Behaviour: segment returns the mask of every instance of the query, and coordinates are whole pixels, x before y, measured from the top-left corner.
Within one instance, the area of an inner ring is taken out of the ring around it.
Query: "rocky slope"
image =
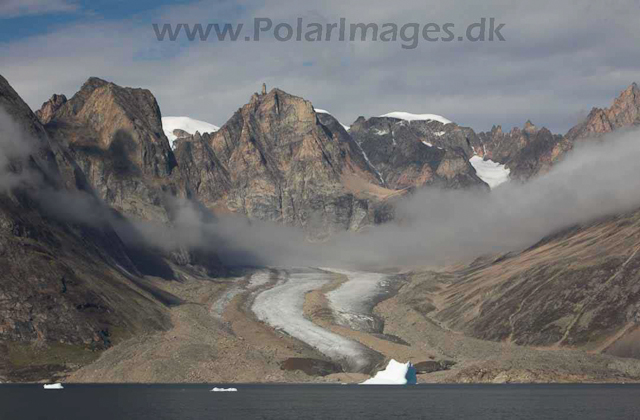
[[[81,363],[92,357],[92,351],[106,349],[113,341],[129,336],[170,326],[164,305],[171,303],[172,297],[151,286],[138,276],[138,271],[126,248],[107,220],[88,224],[74,218],[75,206],[83,204],[95,209],[102,210],[82,172],[68,152],[49,137],[37,118],[4,78],[0,77],[0,130],[2,185],[0,189],[0,314],[0,375],[12,380],[30,380],[38,378],[45,372],[51,376],[72,368],[73,363]]]
[[[461,331],[477,338],[547,348],[570,347],[595,352],[604,352],[618,356],[640,358],[640,347],[637,340],[640,330],[640,211],[574,227],[546,238],[534,246],[522,252],[490,258],[481,258],[468,266],[438,273],[432,272],[417,276],[413,287],[406,290],[405,299],[417,309],[449,329]]]

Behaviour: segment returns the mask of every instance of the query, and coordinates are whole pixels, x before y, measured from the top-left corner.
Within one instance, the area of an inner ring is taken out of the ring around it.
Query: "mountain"
[[[168,328],[170,324],[165,306],[178,301],[142,279],[126,247],[105,216],[111,212],[98,201],[82,171],[65,148],[49,137],[39,120],[4,78],[0,77],[0,137],[1,153],[0,222],[0,357],[0,375],[12,380],[31,380],[59,375],[94,358],[113,343],[134,335]],[[87,222],[90,213],[93,217],[92,223]]]
[[[546,172],[567,150],[566,141],[562,136],[552,134],[546,127],[539,128],[528,120],[522,128],[514,127],[511,131],[504,133],[501,126],[494,126],[490,132],[482,132],[478,134],[480,142],[476,147],[477,154],[485,159],[500,163],[510,170],[510,179],[525,181],[536,175]]]
[[[464,188],[475,187],[486,188],[487,186],[477,175],[469,160],[474,155],[469,137],[475,137],[473,130],[459,126],[442,117],[430,114],[419,115],[397,112],[367,119],[363,117],[358,118],[349,129],[349,133],[364,152],[369,163],[373,166],[386,187],[394,189],[416,188],[430,186],[445,188]]]
[[[603,109],[599,108],[593,108],[585,120],[571,129],[566,135],[569,140],[573,142],[577,140],[595,137],[599,137],[618,129],[629,128],[640,125],[640,87],[634,82],[622,92],[614,101],[611,107]]]
[[[224,223],[226,214],[303,228],[312,241],[345,231],[361,231],[394,218],[394,206],[420,187],[488,190],[509,179],[525,181],[548,170],[585,137],[635,125],[635,86],[624,92],[613,106],[561,137],[530,123],[504,134],[499,126],[482,134],[433,114],[393,113],[357,121],[348,129],[327,111],[317,110],[309,101],[277,89],[254,95],[220,129],[192,119],[163,117],[150,91],[125,87],[91,77],[71,99],[56,94],[34,114],[3,78],[0,82],[0,125],[0,379],[14,381],[57,379],[73,372],[72,381],[157,381],[268,380],[299,381],[318,380],[318,375],[341,375],[355,365],[327,356],[309,334],[285,334],[273,322],[274,301],[287,308],[295,324],[276,313],[286,328],[302,325],[333,343],[348,343],[344,349],[367,359],[357,371],[369,373],[390,356],[421,360],[436,371],[428,380],[616,380],[640,378],[640,362],[618,358],[638,357],[640,212],[611,216],[556,232],[529,248],[436,270],[413,267],[370,273],[297,268],[255,269],[224,267],[216,254],[193,246],[166,247],[160,242],[191,235],[176,215],[176,205],[191,205],[202,218]],[[261,299],[264,318],[258,323],[252,304]],[[228,368],[236,364],[251,367],[241,370]],[[176,136],[172,150],[167,133]],[[209,241],[205,228],[196,233]]]
[[[580,141],[597,139],[608,133],[621,129],[627,129],[640,125],[640,89],[637,84],[633,83],[622,92],[614,101],[611,107],[603,109],[599,108],[593,108],[585,120],[569,130],[564,136],[552,133],[544,127],[539,128],[528,120],[522,129],[516,127],[505,133],[499,125],[493,127],[491,131],[478,133],[479,142],[471,141],[471,146],[479,156],[503,165],[510,171],[510,178],[519,181],[525,181],[537,175],[545,173],[556,163],[560,162],[567,153],[572,150],[576,143]]]
[[[54,94],[49,100],[42,105],[40,109],[35,112],[35,114],[43,125],[48,123],[52,118],[59,108],[64,105],[67,101],[66,95],[60,95]]]
[[[413,286],[404,290],[404,299],[420,311],[449,329],[463,332],[473,337],[541,348],[577,348],[592,352],[602,352],[616,356],[640,358],[640,288],[640,210],[572,227],[547,237],[525,251],[488,258],[480,258],[468,266],[455,268],[444,273],[423,273]]]
[[[382,203],[394,192],[383,188],[375,172],[367,163],[359,147],[339,123],[329,114],[316,112],[310,102],[274,88],[268,93],[253,95],[248,103],[241,108],[216,132],[177,139],[175,151],[179,165],[187,174],[191,192],[207,207],[217,213],[234,213],[253,219],[272,221],[303,228],[316,237],[344,230],[358,230],[388,216],[381,215]]]
[[[640,287],[640,209],[627,213],[608,216],[591,222],[569,227],[546,237],[526,250],[490,257],[479,258],[470,265],[456,266],[442,272],[424,272],[416,276],[412,285],[403,291],[401,298],[419,312],[448,329],[481,339],[553,350],[568,348],[629,358],[640,358]],[[561,160],[581,141],[605,141],[603,135],[639,125],[638,86],[634,83],[619,95],[611,107],[604,109],[594,108],[585,121],[570,130],[566,136],[557,136],[528,122],[523,129],[516,128],[504,134],[500,127],[494,127],[491,133],[479,133],[484,156],[507,165],[518,180],[524,181],[545,171]]]
[[[47,115],[45,127],[52,139],[68,148],[98,196],[108,204],[124,214],[138,219],[164,221],[169,219],[163,201],[166,196],[185,196],[185,188],[180,176],[174,154],[163,131],[159,106],[151,93],[143,89],[124,88],[97,78],[90,78],[69,101],[51,100],[39,111],[40,116]]]

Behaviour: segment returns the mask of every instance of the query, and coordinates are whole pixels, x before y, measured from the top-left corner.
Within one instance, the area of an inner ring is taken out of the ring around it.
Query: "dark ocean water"
[[[145,419],[153,420],[222,419],[296,419],[466,419],[483,420],[506,419],[627,420],[640,419],[640,385],[424,385],[401,387],[383,386],[297,385],[233,385],[239,392],[210,392],[212,385],[66,385],[64,390],[45,390],[35,385],[0,385],[0,420],[54,419],[81,420]]]

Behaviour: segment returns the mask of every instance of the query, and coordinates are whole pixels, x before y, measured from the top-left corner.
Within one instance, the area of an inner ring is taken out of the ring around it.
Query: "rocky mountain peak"
[[[62,94],[54,94],[49,100],[42,105],[40,109],[35,112],[35,114],[41,122],[43,124],[47,124],[53,117],[57,110],[67,102],[66,96]]]
[[[216,212],[230,212],[256,219],[275,221],[305,228],[312,236],[323,235],[342,230],[355,230],[376,220],[373,202],[364,197],[363,191],[377,191],[379,181],[374,171],[367,164],[361,150],[337,120],[329,114],[316,113],[311,102],[276,88],[264,94],[254,94],[248,103],[241,107],[217,132],[179,142],[175,152],[183,172],[188,169],[189,185],[195,186],[204,205]],[[207,191],[208,180],[219,180],[215,187]]]
[[[528,133],[533,133],[537,131],[537,127],[529,120],[527,120],[524,126],[523,130]]]
[[[374,166],[387,186],[394,189],[402,189],[429,186],[448,188],[486,187],[468,162],[469,158],[475,154],[474,147],[480,144],[473,130],[450,123],[444,124],[440,121],[427,118],[419,118],[411,119],[409,114],[393,113],[388,116],[374,117],[367,119],[361,117],[349,128],[349,133],[361,147],[364,152],[368,162]],[[401,117],[409,115],[410,122]]]
[[[593,108],[585,120],[581,123],[571,129],[567,134],[567,138],[572,141],[577,139],[600,136],[618,129],[640,125],[640,87],[634,82],[622,92],[614,101],[611,107],[607,108]]]
[[[125,88],[97,78],[90,78],[72,98],[60,106],[50,118],[49,124],[60,128],[83,127],[87,132],[82,136],[70,136],[68,140],[70,144],[82,147],[96,147],[104,152],[114,148],[124,152],[131,161],[144,173],[156,176],[165,176],[170,174],[175,166],[175,161],[168,140],[164,134],[162,128],[160,109],[154,96],[146,89]]]
[[[493,161],[505,165],[510,171],[510,178],[523,181],[547,170],[556,160],[560,150],[563,146],[562,136],[552,134],[546,127],[539,128],[528,119],[523,127],[513,127],[508,133],[504,133],[500,127],[494,126],[490,132],[479,133],[482,145],[483,156]]]
[[[159,204],[163,195],[169,190],[173,193],[184,190],[178,179],[175,184],[172,178],[179,178],[176,169],[177,163],[163,130],[160,109],[154,96],[148,90],[122,87],[98,78],[89,78],[71,99],[65,101],[57,100],[60,106],[46,107],[52,112],[45,127],[50,135],[57,143],[67,145],[95,191],[101,198],[121,212],[141,219],[166,220],[166,214]]]

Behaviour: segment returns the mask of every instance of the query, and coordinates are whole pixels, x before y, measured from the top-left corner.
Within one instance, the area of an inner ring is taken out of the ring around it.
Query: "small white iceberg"
[[[62,384],[58,383],[54,383],[56,384],[45,384],[43,385],[44,389],[49,389],[53,390],[64,389]]]
[[[237,388],[221,388],[215,387],[210,391],[213,392],[236,392],[238,391]]]
[[[400,385],[415,384],[417,383],[416,370],[410,361],[404,364],[392,359],[384,370],[380,371],[373,377],[361,383],[364,385]]]

